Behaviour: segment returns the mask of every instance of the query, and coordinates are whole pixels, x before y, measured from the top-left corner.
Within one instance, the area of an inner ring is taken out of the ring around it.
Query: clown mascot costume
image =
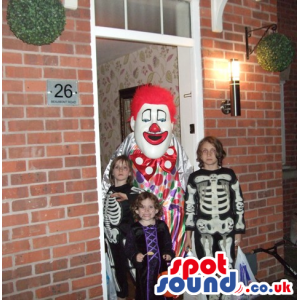
[[[138,88],[133,98],[131,105],[131,111],[130,124],[133,132],[128,135],[113,155],[104,173],[102,188],[105,195],[110,185],[108,176],[112,160],[117,156],[126,155],[130,158],[133,164],[134,187],[151,192],[157,196],[163,207],[163,214],[162,218],[168,226],[171,234],[173,244],[173,248],[177,256],[181,256],[184,252],[185,227],[184,218],[184,195],[188,177],[192,171],[192,167],[182,147],[172,133],[173,127],[175,120],[176,108],[174,104],[172,94],[167,90],[158,86],[153,86],[148,85]]]

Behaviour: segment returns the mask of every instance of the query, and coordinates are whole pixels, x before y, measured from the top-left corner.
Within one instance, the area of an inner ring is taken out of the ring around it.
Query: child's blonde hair
[[[155,209],[159,210],[155,216],[155,219],[160,219],[163,213],[162,207],[159,202],[158,198],[152,193],[146,191],[139,194],[136,199],[131,206],[131,210],[133,214],[134,219],[140,220],[140,218],[138,214],[137,215],[136,210],[141,207],[141,202],[144,200],[149,199],[153,201]]]
[[[115,183],[113,173],[113,171],[117,163],[117,162],[121,161],[122,163],[126,163],[130,171],[130,173],[127,179],[127,183],[131,185],[132,185],[133,179],[133,174],[132,163],[130,159],[125,155],[121,155],[116,157],[115,157],[111,164],[110,170],[109,173],[109,178],[111,185],[114,185]]]

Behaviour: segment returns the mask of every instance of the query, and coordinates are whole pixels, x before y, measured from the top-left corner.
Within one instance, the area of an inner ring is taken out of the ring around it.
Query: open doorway
[[[180,123],[179,71],[178,68],[178,49],[174,46],[126,42],[113,40],[97,39],[97,55],[99,52],[99,59],[97,60],[98,88],[99,118],[100,143],[102,174],[108,163],[111,156],[122,141],[122,122],[119,91],[125,89],[146,84],[158,85],[170,90],[174,96],[174,100],[177,108],[176,122],[173,132],[180,142],[181,134]],[[110,46],[110,51],[105,50]],[[104,58],[107,52],[107,59]]]
[[[180,98],[184,103],[189,102],[189,105],[182,105],[187,109],[189,106],[189,122],[191,122],[191,110],[190,106],[191,100],[191,81],[190,60],[189,53],[179,47],[175,46],[151,44],[144,44],[140,43],[141,48],[134,49],[130,52],[125,51],[121,56],[114,58],[110,57],[110,61],[105,61],[103,57],[98,59],[101,63],[97,65],[99,116],[99,124],[101,155],[102,175],[112,155],[123,140],[122,136],[121,123],[122,119],[120,105],[120,90],[122,90],[149,83],[154,85],[158,85],[170,90],[173,95],[177,107],[176,122],[174,126],[173,133],[180,142],[181,136],[181,131],[184,126],[181,127],[180,114],[186,110],[180,108]],[[183,69],[185,80],[179,80],[179,56],[184,55],[184,60],[187,64]],[[103,55],[105,51],[100,52],[105,45],[106,40],[97,39],[98,43],[97,52]],[[129,296],[133,297],[134,291],[134,287],[131,280],[128,277],[129,287]],[[125,50],[130,42],[118,41],[108,41],[115,42],[120,48],[121,44]],[[188,85],[188,93],[184,93],[180,91],[180,83],[185,86]],[[112,50],[108,53],[111,55]]]
[[[100,27],[96,26],[95,20],[92,21],[92,48],[93,70],[93,78],[98,81],[94,86],[95,108],[95,120],[97,124],[103,121],[104,117],[100,115],[102,110],[100,99],[103,95],[99,91],[99,87],[105,83],[106,91],[111,89],[111,78],[117,79],[116,72],[111,69],[108,63],[117,57],[108,60],[102,64],[102,69],[97,67],[97,56],[104,58],[104,50],[97,52],[98,47],[96,45],[98,41],[105,40],[115,43],[115,50],[123,50],[125,43],[132,45],[141,44],[141,48],[133,49],[127,53],[122,53],[123,62],[127,63],[129,69],[133,77],[143,74],[143,70],[141,71],[134,67],[135,61],[142,60],[146,60],[149,51],[148,47],[157,47],[161,49],[155,51],[163,51],[162,48],[171,47],[177,54],[177,66],[178,77],[180,81],[178,84],[178,108],[181,101],[188,101],[189,105],[181,105],[179,115],[185,122],[178,122],[178,127],[176,136],[181,137],[181,143],[190,158],[192,165],[197,166],[196,160],[193,158],[197,143],[203,136],[202,82],[201,62],[200,55],[199,10],[199,0],[187,0],[190,2],[191,24],[192,32],[194,38],[186,38],[182,37],[124,29]],[[110,130],[110,126],[120,121],[120,117],[115,117],[111,119],[110,124],[103,125],[103,129],[96,128],[96,155],[99,160],[103,158],[107,161],[116,148],[121,142],[121,136],[120,123],[116,126],[118,131]],[[103,217],[102,192],[101,188],[103,172],[107,164],[98,162],[98,166],[101,165],[101,169],[97,167],[97,172],[99,191],[98,195],[99,201],[99,212],[100,224],[103,224]],[[115,91],[115,96],[111,95],[107,95],[105,101],[111,104],[108,113],[113,112],[119,107],[119,97],[118,90],[126,87],[119,83]],[[100,236],[101,254],[101,260],[103,268],[103,295],[107,294],[105,258],[105,251],[103,231]],[[105,155],[100,147],[105,146],[105,142],[103,138],[103,132],[109,132],[107,139],[114,140],[116,143]],[[150,67],[154,64],[158,64],[162,69],[161,62],[152,56],[152,61]],[[110,70],[109,75],[101,79],[98,74],[102,74],[102,71]],[[94,2],[91,6],[91,14],[93,20],[95,13]],[[160,69],[165,76],[170,82],[170,73]],[[134,53],[133,58],[134,64],[129,59],[130,53]],[[153,72],[153,67],[150,77],[158,76],[158,73]],[[124,69],[125,82],[129,78]],[[116,63],[114,68],[120,68],[120,63]],[[191,131],[191,125],[194,125],[194,131]],[[116,133],[119,137],[111,136]],[[105,51],[111,54],[112,50]],[[168,55],[164,60],[168,61]],[[175,57],[173,55],[169,62]],[[139,85],[139,82],[133,85]]]

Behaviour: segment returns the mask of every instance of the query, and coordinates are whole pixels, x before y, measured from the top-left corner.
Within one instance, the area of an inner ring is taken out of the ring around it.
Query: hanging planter
[[[13,32],[16,37],[29,44],[38,45],[46,45],[52,43],[60,36],[64,29],[66,23],[65,10],[60,0],[9,0],[7,10],[7,21],[11,31]]]
[[[263,38],[258,45],[256,53],[258,62],[263,69],[267,71],[276,72],[280,72],[286,69],[291,63],[293,59],[294,53],[294,49],[291,40],[286,37],[285,35],[277,33],[272,33]]]

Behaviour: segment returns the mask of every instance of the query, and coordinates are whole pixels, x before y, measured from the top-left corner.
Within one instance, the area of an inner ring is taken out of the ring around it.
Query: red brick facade
[[[270,246],[283,237],[282,177],[281,138],[281,112],[279,74],[265,71],[258,65],[256,55],[251,53],[249,60],[246,60],[245,49],[245,26],[254,29],[272,23],[277,23],[277,1],[249,1],[229,0],[225,7],[223,18],[223,31],[219,33],[213,33],[210,28],[210,11],[211,1],[207,0],[200,2],[203,74],[204,78],[204,108],[205,134],[219,136],[226,148],[228,156],[225,160],[225,164],[233,168],[237,174],[242,187],[245,200],[245,216],[247,224],[247,230],[243,242],[243,248],[245,252],[249,252],[258,245],[264,247]],[[220,110],[221,101],[229,98],[229,85],[224,74],[228,61],[232,57],[240,60],[241,117],[235,117],[223,114]],[[258,264],[258,278],[270,281],[282,277],[283,273],[281,266],[273,259],[261,253],[257,256]],[[253,47],[265,31],[265,30],[253,32],[248,44]]]
[[[286,157],[286,169],[283,175],[283,192],[284,230],[284,234],[289,235],[291,224],[292,215],[297,211],[297,135],[297,61],[296,57],[297,49],[297,1],[291,1],[287,2],[282,0],[278,0],[278,29],[280,33],[284,34],[293,41],[295,48],[295,58],[292,62],[289,77],[284,84],[284,95],[285,117]]]
[[[76,11],[67,10],[67,23],[63,34],[52,44],[40,47],[23,43],[13,35],[6,22],[7,0],[2,2],[3,12],[3,109],[2,113],[3,145],[3,193],[2,223],[3,227],[3,274],[3,299],[99,299],[103,296],[100,257],[99,227],[96,169],[94,119],[94,101],[93,92],[90,23],[90,1],[79,1],[79,7]],[[72,107],[47,105],[46,83],[48,79],[61,79],[78,80],[79,100],[80,105]]]
[[[2,259],[3,299],[103,299],[99,236],[102,232],[99,222],[97,189],[100,183],[96,177],[97,160],[95,153],[95,131],[93,86],[92,71],[90,20],[90,0],[80,0],[78,9],[74,11],[67,10],[67,25],[62,35],[52,45],[42,46],[28,45],[17,39],[9,29],[6,20],[7,0],[2,3],[3,17],[3,35],[2,128],[3,132],[2,145],[3,176],[2,209],[3,242]],[[203,70],[205,134],[214,134],[222,139],[228,154],[225,164],[233,168],[239,177],[245,198],[246,208],[247,231],[243,243],[243,249],[247,252],[259,246],[270,246],[283,237],[283,195],[282,182],[280,93],[279,74],[267,72],[261,69],[254,53],[247,62],[245,55],[244,27],[258,28],[267,23],[277,23],[277,1],[228,0],[223,17],[223,32],[214,34],[211,30],[211,0],[201,0],[199,10],[201,17],[201,41]],[[229,86],[224,76],[229,58],[238,58],[241,62],[241,81],[242,117],[223,115],[219,108],[222,100],[229,98]],[[74,107],[47,105],[46,85],[47,79],[78,79],[79,105]],[[258,256],[258,279],[270,281],[283,277],[283,268],[273,259],[263,254]],[[287,144],[291,164],[296,161],[296,148],[292,143],[296,139],[294,135]],[[295,108],[294,95],[287,94],[291,115]],[[251,40],[252,45],[260,36],[260,31]],[[292,126],[291,121],[287,120],[286,126]],[[293,80],[292,87],[295,92],[296,86]]]

